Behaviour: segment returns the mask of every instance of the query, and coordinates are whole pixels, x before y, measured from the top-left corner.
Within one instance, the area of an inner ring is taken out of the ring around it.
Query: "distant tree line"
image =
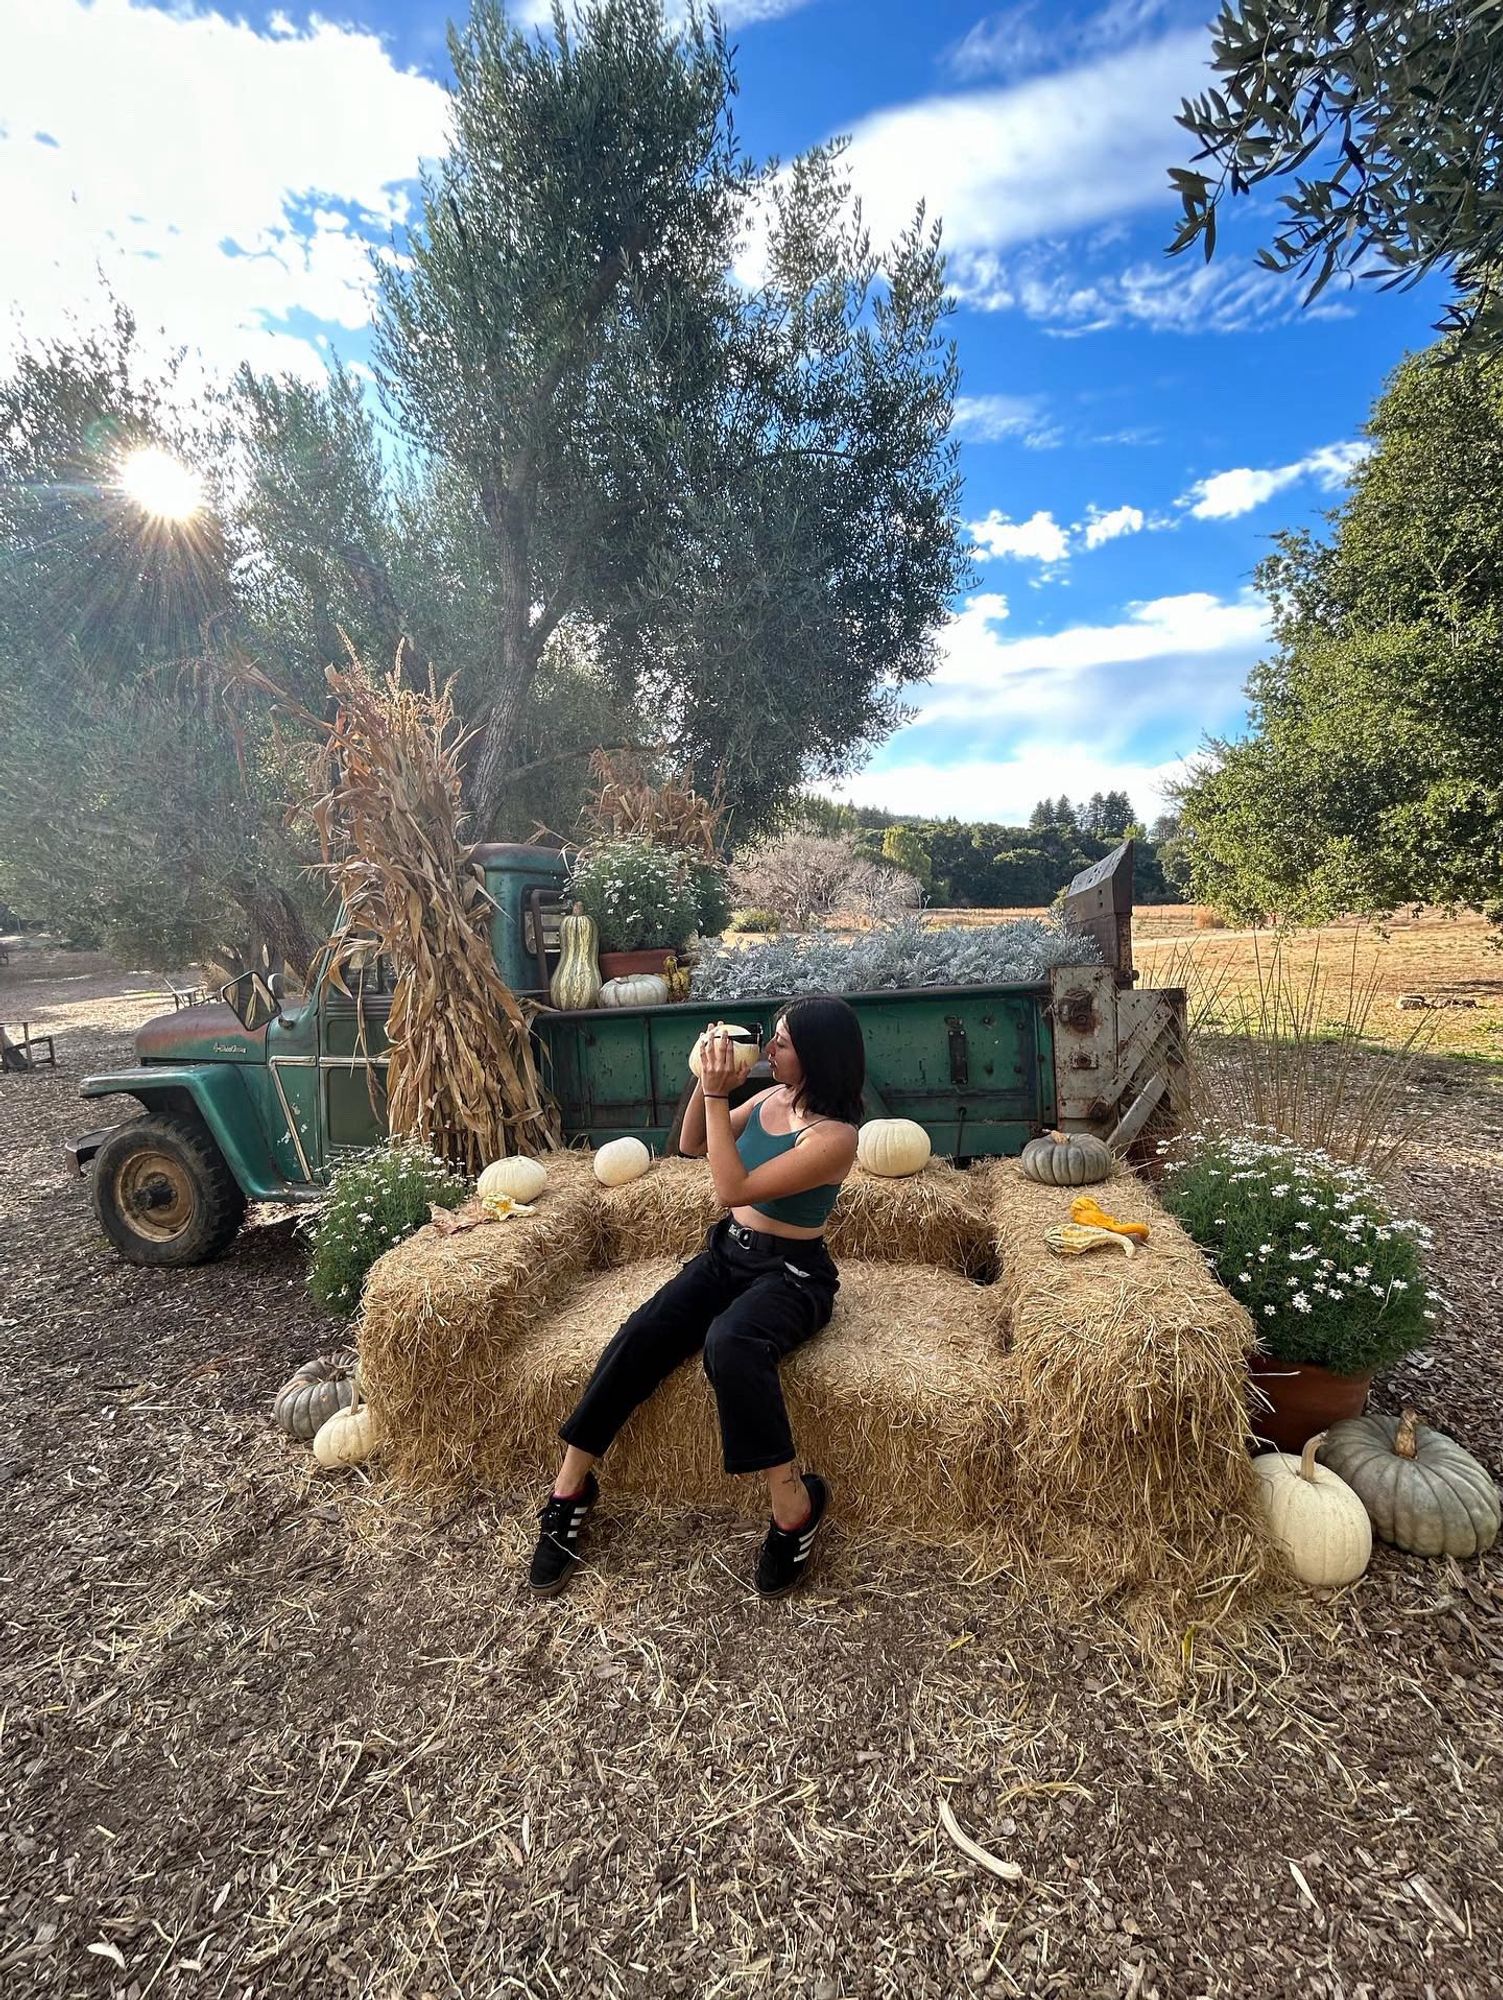
[[[947,819],[926,820],[804,795],[787,810],[788,827],[811,833],[848,836],[857,851],[917,879],[929,904],[952,907],[1038,907],[1048,905],[1078,872],[1101,860],[1127,836],[1135,840],[1135,898],[1140,904],[1187,901],[1189,890],[1188,856],[1177,816],[1165,814],[1145,829],[1124,792],[1095,793],[1077,806],[1067,796],[1039,801],[1024,827]]]

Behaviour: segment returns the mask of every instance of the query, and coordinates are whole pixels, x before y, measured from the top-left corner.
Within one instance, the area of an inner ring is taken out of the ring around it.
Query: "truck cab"
[[[152,1018],[137,1031],[135,1066],[82,1081],[84,1097],[128,1096],[144,1106],[145,1116],[85,1134],[67,1149],[79,1173],[91,1167],[96,1214],[109,1239],[132,1262],[159,1265],[194,1264],[220,1254],[238,1233],[249,1201],[304,1203],[318,1200],[339,1161],[379,1143],[386,1136],[386,1021],[394,985],[392,969],[371,941],[352,936],[340,915],[333,938],[314,962],[306,993],[292,995],[247,973],[210,998]],[[556,958],[567,868],[562,853],[546,847],[492,842],[474,851],[494,903],[492,945],[501,974],[515,993],[544,995]]]

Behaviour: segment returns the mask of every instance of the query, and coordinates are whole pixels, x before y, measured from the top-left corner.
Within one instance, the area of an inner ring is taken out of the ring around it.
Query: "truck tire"
[[[245,1215],[247,1202],[208,1130],[196,1120],[173,1115],[149,1115],[117,1128],[103,1143],[94,1158],[91,1188],[96,1215],[103,1230],[125,1260],[142,1266],[175,1267],[205,1263],[223,1254],[238,1233]]]

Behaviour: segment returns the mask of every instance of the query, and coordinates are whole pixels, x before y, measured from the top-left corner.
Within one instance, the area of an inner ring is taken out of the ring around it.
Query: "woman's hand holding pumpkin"
[[[735,1058],[731,1037],[720,1026],[706,1031],[700,1053],[702,1093],[707,1098],[714,1096],[727,1098],[744,1075]]]

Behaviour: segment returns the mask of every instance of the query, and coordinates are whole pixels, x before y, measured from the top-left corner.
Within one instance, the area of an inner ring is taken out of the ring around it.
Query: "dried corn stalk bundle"
[[[719,859],[719,844],[726,814],[719,777],[712,795],[705,797],[694,789],[692,771],[687,770],[656,785],[647,778],[638,759],[627,753],[614,758],[604,750],[596,750],[589,762],[597,793],[580,816],[587,840],[597,842],[633,837],[713,861]]]
[[[388,1118],[393,1135],[425,1140],[454,1165],[471,1172],[503,1154],[544,1152],[560,1143],[559,1120],[537,1072],[525,1013],[497,970],[490,943],[491,902],[470,846],[460,840],[462,734],[457,731],[448,687],[417,692],[402,685],[399,669],[378,686],[353,655],[348,669],[328,668],[327,681],[338,703],[336,720],[325,728],[323,759],[327,790],[313,810],[326,868],[345,901],[351,934],[374,936],[395,970],[389,1021]]]

